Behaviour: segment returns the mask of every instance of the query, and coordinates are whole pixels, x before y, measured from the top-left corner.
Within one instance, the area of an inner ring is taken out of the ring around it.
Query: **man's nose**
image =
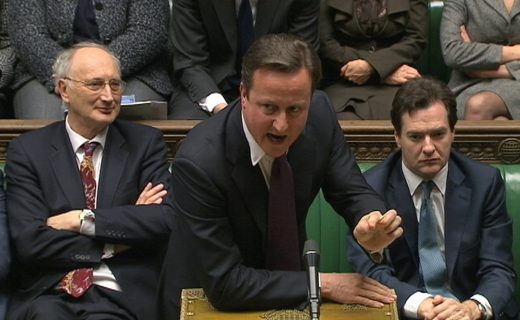
[[[101,97],[103,101],[105,101],[110,102],[114,100],[114,96],[109,84],[110,83],[105,83],[101,91]]]
[[[277,114],[273,122],[273,126],[277,131],[278,132],[284,132],[287,130],[288,126],[287,117],[286,113],[282,111]]]
[[[423,152],[430,154],[434,152],[435,150],[435,146],[430,136],[428,135],[426,135],[423,144]]]

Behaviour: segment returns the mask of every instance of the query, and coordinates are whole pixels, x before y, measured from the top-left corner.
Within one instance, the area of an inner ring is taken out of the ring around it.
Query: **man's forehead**
[[[105,73],[112,70],[111,66],[113,66],[113,70],[117,73],[117,65],[110,54],[104,50],[99,48],[92,48],[81,48],[76,52],[72,58],[71,65],[71,73],[79,75],[84,75],[88,73],[97,72],[101,72]]]

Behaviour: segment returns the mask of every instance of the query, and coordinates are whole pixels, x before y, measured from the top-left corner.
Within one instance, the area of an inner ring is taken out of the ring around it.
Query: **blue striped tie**
[[[440,239],[440,231],[438,227],[437,220],[434,214],[430,195],[432,190],[435,185],[433,181],[421,182],[422,192],[422,202],[420,212],[420,218],[418,239],[419,243],[419,254],[421,270],[425,287],[427,292],[434,295],[438,294],[446,297],[455,298],[446,287],[446,264],[438,239]]]

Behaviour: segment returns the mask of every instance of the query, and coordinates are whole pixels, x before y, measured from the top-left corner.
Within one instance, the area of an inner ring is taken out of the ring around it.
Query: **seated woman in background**
[[[13,68],[15,61],[15,56],[14,51],[10,43],[7,31],[7,14],[8,0],[0,1],[0,119],[11,117],[11,107],[9,99],[10,94],[9,87],[13,77]]]
[[[172,90],[171,80],[168,75],[170,48],[168,33],[169,15],[169,7],[168,0],[105,0],[101,1],[85,0],[72,1],[66,0],[18,0],[10,2],[9,13],[9,34],[19,60],[15,70],[13,107],[16,118],[32,119],[41,118],[53,119],[64,118],[60,100],[54,93],[54,86],[51,69],[56,55],[64,48],[85,40],[97,41],[105,44],[120,59],[123,78],[127,83],[125,95],[134,95],[135,101],[146,100],[159,100],[166,101]],[[87,79],[73,79],[72,81],[83,81]]]
[[[324,89],[331,99],[340,119],[389,119],[392,100],[399,86],[407,81],[421,77],[420,72],[412,66],[419,58],[426,45],[427,40],[428,6],[426,0],[321,0],[320,33],[321,42],[320,53],[324,69]]]
[[[520,119],[520,2],[513,0],[480,0],[476,1],[462,0],[445,1],[441,25],[441,43],[444,59],[447,65],[453,69],[449,83],[450,88],[457,94],[458,118],[472,120],[491,120]]]

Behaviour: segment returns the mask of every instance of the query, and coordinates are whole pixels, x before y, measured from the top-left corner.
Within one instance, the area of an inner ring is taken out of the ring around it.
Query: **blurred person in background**
[[[34,119],[40,118],[51,119],[63,119],[64,108],[60,108],[61,101],[55,92],[52,76],[52,64],[58,53],[76,43],[87,40],[105,44],[120,59],[122,75],[127,84],[125,95],[134,101],[152,100],[167,101],[172,91],[171,81],[168,75],[168,67],[170,59],[170,47],[168,34],[169,14],[168,0],[150,0],[146,1],[132,0],[123,1],[115,0],[94,1],[90,0],[69,1],[65,0],[18,0],[11,3],[9,10],[9,31],[12,43],[20,60],[15,70],[13,107],[15,118]]]

